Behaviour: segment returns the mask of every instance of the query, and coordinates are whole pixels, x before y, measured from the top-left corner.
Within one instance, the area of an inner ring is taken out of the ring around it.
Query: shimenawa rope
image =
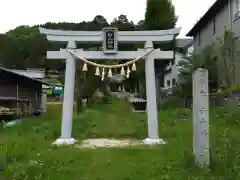
[[[112,65],[99,64],[88,60],[83,57],[81,57],[77,55],[68,49],[65,50],[70,53],[72,55],[85,62],[86,63],[96,67],[110,69],[125,67],[130,65],[136,62],[153,51],[155,49],[152,49],[141,56],[138,57],[132,60],[122,64]]]

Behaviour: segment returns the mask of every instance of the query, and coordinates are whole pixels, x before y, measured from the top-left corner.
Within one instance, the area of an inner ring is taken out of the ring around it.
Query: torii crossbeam
[[[143,142],[147,144],[164,144],[163,140],[159,138],[158,127],[157,104],[156,93],[154,59],[160,60],[173,59],[174,55],[173,51],[162,51],[159,49],[155,49],[145,56],[146,52],[153,48],[153,42],[161,42],[172,41],[180,32],[180,28],[170,29],[171,30],[149,31],[122,31],[117,32],[116,29],[108,28],[102,31],[74,31],[52,30],[41,28],[39,27],[40,33],[47,35],[47,40],[54,42],[63,42],[67,43],[67,49],[69,51],[80,57],[87,59],[104,60],[109,59],[113,60],[124,59],[133,59],[144,55],[145,62],[145,67],[147,99],[147,107],[148,129],[148,136]],[[66,49],[62,49],[59,51],[47,51],[47,59],[66,59],[65,81],[64,96],[63,109],[62,122],[61,137],[54,143],[59,144],[74,144],[76,140],[72,136],[72,119],[74,98],[75,64],[76,57],[66,51]],[[81,49],[76,49],[76,42],[87,43],[98,43],[103,41],[104,43],[105,51],[85,51]],[[137,51],[117,51],[117,42],[128,43],[145,43],[144,49],[140,49]],[[114,34],[114,38],[109,41],[106,37],[106,32]],[[113,43],[111,44],[105,44],[107,43]]]

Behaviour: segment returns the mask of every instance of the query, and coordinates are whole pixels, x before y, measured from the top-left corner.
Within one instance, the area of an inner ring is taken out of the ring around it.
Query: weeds
[[[61,105],[49,105],[48,109],[48,113],[41,117],[25,119],[22,124],[12,127],[0,129],[0,179],[7,180],[47,180],[54,179],[63,180],[67,179],[76,180],[99,180],[103,179],[126,180],[153,180],[157,179],[166,180],[171,179],[178,180],[204,179],[215,180],[232,180],[240,178],[240,145],[239,130],[240,126],[238,122],[240,115],[238,110],[224,108],[218,109],[212,109],[210,115],[211,163],[209,168],[205,169],[200,169],[194,165],[194,158],[192,154],[192,132],[191,111],[186,109],[167,109],[159,114],[159,133],[161,137],[169,143],[162,145],[151,147],[142,146],[133,148],[91,149],[80,150],[74,146],[64,147],[57,147],[50,144],[57,139],[60,134],[61,124]],[[131,108],[125,101],[112,100],[110,104],[101,105],[103,104],[94,105],[80,114],[74,116],[73,125],[73,136],[77,139],[79,144],[83,139],[90,138],[122,138],[143,139],[147,137],[147,125],[146,114],[136,113],[131,112]],[[172,123],[179,118],[186,119],[180,123]]]

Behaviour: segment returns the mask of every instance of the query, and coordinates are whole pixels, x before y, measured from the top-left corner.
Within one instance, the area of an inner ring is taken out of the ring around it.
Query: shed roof
[[[216,1],[210,8],[201,18],[195,25],[186,35],[187,36],[194,36],[203,28],[211,21],[213,17],[217,15],[222,9],[223,8],[228,4],[229,0],[216,0]]]
[[[46,85],[50,85],[50,84],[37,79],[36,79],[23,75],[10,70],[11,69],[5,69],[7,68],[0,67],[0,72],[4,72],[16,75],[29,80],[34,81],[38,83],[45,84]]]

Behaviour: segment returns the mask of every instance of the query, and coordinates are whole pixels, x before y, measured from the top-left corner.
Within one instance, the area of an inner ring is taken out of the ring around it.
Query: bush
[[[184,120],[188,118],[189,116],[190,114],[191,116],[191,110],[187,108],[177,108],[172,114],[173,116],[179,119]]]
[[[240,84],[235,84],[237,85],[234,85],[229,88],[224,89],[224,91],[223,92],[227,93],[231,93],[240,92]]]
[[[174,96],[169,96],[161,100],[160,101],[160,109],[174,109],[182,107],[184,107],[184,100],[185,99]]]

